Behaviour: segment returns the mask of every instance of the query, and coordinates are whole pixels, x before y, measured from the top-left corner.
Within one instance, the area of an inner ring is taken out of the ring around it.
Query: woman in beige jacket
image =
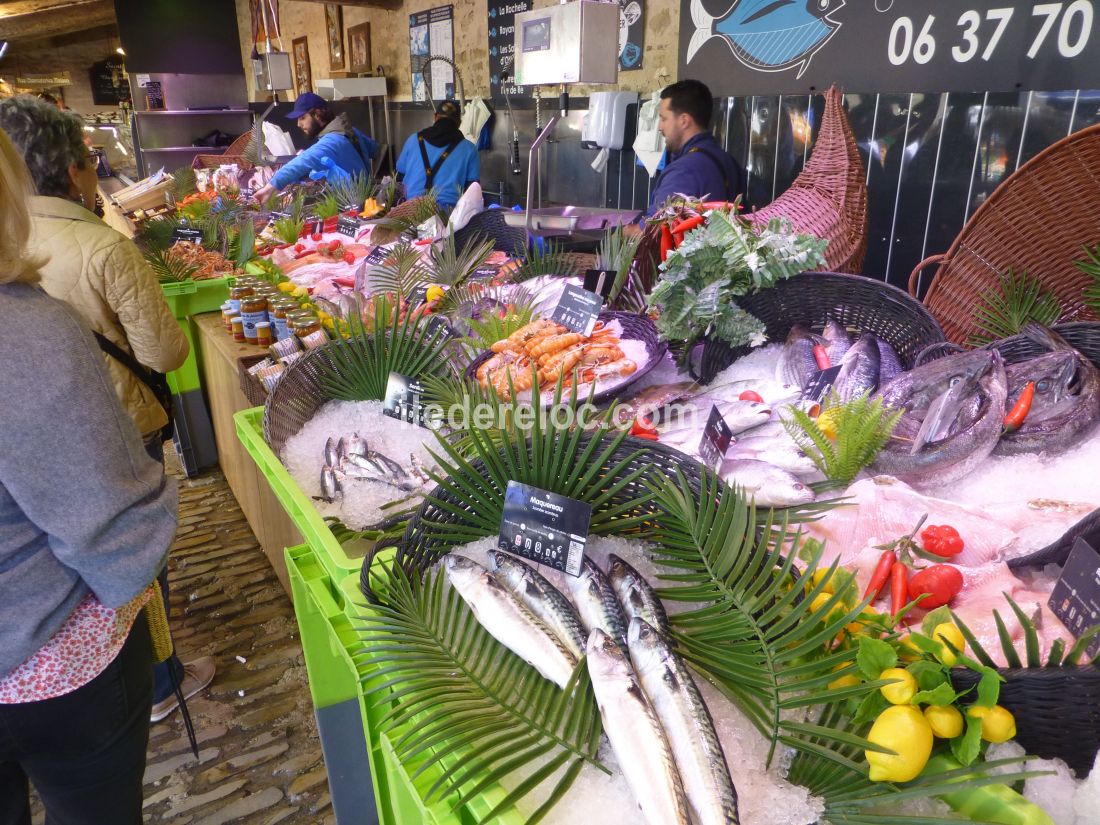
[[[134,356],[145,367],[164,374],[183,365],[188,353],[188,342],[168,307],[156,277],[133,242],[114,230],[92,212],[97,188],[96,165],[83,141],[83,125],[78,117],[25,94],[0,102],[0,128],[7,132],[28,163],[38,194],[30,203],[33,223],[30,251],[47,262],[41,268],[41,284],[50,295],[68,303],[83,316],[91,328]],[[123,364],[104,354],[108,372],[119,396],[154,456],[160,447],[159,432],[168,422],[166,414],[150,389]]]
[[[40,268],[41,284],[48,294],[69,304],[86,320],[89,326],[128,353],[149,370],[166,373],[183,365],[190,345],[168,307],[156,277],[133,242],[106,225],[93,211],[97,186],[96,166],[84,141],[83,124],[79,117],[26,94],[0,101],[0,125],[24,157],[38,195],[31,199],[32,233],[27,253],[46,262]],[[124,407],[134,419],[150,456],[163,462],[163,445],[159,431],[168,423],[167,415],[148,386],[125,365],[104,353],[107,372]],[[207,655],[183,665],[175,655],[155,668],[152,721],[163,719],[178,707],[174,685],[186,699],[211,683],[215,669],[213,659]],[[159,578],[168,605],[166,567]]]

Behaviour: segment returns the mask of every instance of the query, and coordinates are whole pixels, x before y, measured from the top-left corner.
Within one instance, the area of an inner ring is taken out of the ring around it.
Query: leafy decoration
[[[190,167],[181,167],[172,173],[172,180],[168,187],[168,193],[171,198],[173,203],[178,203],[197,191],[196,176],[195,171]]]
[[[1095,313],[1100,315],[1100,243],[1092,248],[1085,246],[1083,250],[1086,256],[1085,260],[1075,262],[1075,266],[1084,273],[1093,278],[1093,283],[1084,289],[1083,294],[1086,305]]]
[[[1057,296],[1043,289],[1040,280],[1023,271],[1019,273],[1010,270],[999,279],[998,287],[983,292],[979,297],[974,316],[975,331],[968,342],[974,346],[981,346],[991,342],[1019,334],[1030,321],[1045,326],[1053,325],[1063,313]]]
[[[365,171],[327,181],[326,188],[328,194],[335,198],[341,210],[361,210],[372,191],[374,183],[370,174]]]
[[[608,293],[607,302],[608,306],[620,306],[637,311],[645,310],[645,291],[634,280],[634,264],[642,239],[640,234],[626,234],[620,225],[608,230],[601,243],[597,257],[597,267],[615,272],[615,277]]]
[[[385,294],[407,296],[419,286],[429,283],[430,274],[427,268],[422,264],[419,251],[409,243],[405,242],[397,245],[390,250],[385,261],[379,265],[367,269],[366,280],[370,295]]]
[[[537,245],[527,250],[517,249],[514,254],[523,261],[513,273],[513,280],[518,283],[545,275],[554,275],[568,277],[578,275],[579,268],[574,258],[563,251],[560,244],[550,241],[542,245]]]
[[[784,427],[795,442],[799,444],[826,478],[835,485],[845,486],[853,480],[861,469],[869,465],[886,444],[901,418],[902,410],[891,411],[884,406],[882,400],[863,394],[844,403],[833,392],[825,405],[826,409],[816,421],[796,406],[789,407],[790,418],[784,420]]]
[[[445,312],[454,319],[456,327],[469,333],[469,340],[462,342],[469,355],[474,357],[528,324],[534,319],[535,297],[523,287],[505,288],[484,288],[478,283],[449,289],[440,303],[439,312]]]
[[[536,824],[566,794],[586,763],[607,770],[596,760],[602,724],[583,660],[563,690],[537,674],[528,664],[497,642],[480,624],[455,590],[445,586],[442,571],[427,574],[421,582],[395,566],[387,568],[383,602],[364,617],[362,657],[369,657],[379,666],[367,691],[377,704],[390,706],[379,727],[389,734],[400,759],[421,762],[412,778],[437,776],[423,796],[428,801],[446,793],[456,810],[521,765],[539,761],[539,768],[477,821],[489,822],[537,787],[553,781],[548,799],[527,821]]]
[[[174,220],[164,217],[158,217],[143,222],[137,231],[134,239],[136,243],[146,254],[166,250],[173,245],[173,236],[178,224]]]
[[[283,243],[289,244],[296,243],[304,228],[304,221],[300,219],[296,220],[291,217],[284,217],[274,220],[272,227],[272,231],[276,238]]]
[[[480,237],[475,237],[465,244],[461,252],[457,248],[453,232],[440,243],[433,246],[427,266],[431,282],[447,286],[456,286],[461,284],[486,262],[493,249],[493,241]]]
[[[325,219],[331,218],[337,216],[342,210],[338,197],[329,190],[313,207],[313,212],[318,218]]]
[[[173,283],[191,280],[197,271],[198,267],[176,256],[171,255],[165,250],[156,250],[145,253],[144,257],[160,283]]]

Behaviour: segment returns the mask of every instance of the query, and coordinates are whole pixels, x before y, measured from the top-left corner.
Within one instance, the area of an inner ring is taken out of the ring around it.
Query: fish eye
[[[1044,379],[1037,382],[1036,386],[1036,390],[1041,393],[1044,393],[1048,391],[1050,387],[1050,382]]]
[[[949,387],[953,387],[958,385],[962,380],[962,376],[956,375],[950,378],[949,383]]]

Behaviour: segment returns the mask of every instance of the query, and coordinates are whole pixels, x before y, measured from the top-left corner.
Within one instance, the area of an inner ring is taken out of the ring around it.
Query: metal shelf
[[[217,149],[224,149],[229,147],[168,147],[154,148],[144,147],[140,150],[145,153],[168,152],[183,152],[206,153],[216,154]]]
[[[134,114],[145,116],[189,116],[193,115],[202,116],[225,115],[250,115],[254,113],[249,109],[197,109],[195,110],[155,110],[135,111]]]

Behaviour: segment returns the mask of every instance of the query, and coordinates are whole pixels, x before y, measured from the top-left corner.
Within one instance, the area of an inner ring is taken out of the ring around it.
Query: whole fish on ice
[[[488,557],[491,572],[526,608],[549,628],[578,660],[583,656],[587,635],[574,608],[567,598],[543,576],[528,564],[499,550],[489,550]]]
[[[776,379],[781,382],[801,389],[819,369],[814,354],[815,345],[826,346],[826,339],[813,334],[803,326],[795,325],[790,329],[776,366]]]
[[[749,68],[761,71],[779,71],[797,67],[799,78],[803,75],[816,52],[822,48],[842,26],[832,16],[845,6],[845,0],[736,0],[725,12],[715,16],[708,11],[701,0],[691,0],[691,17],[695,30],[688,43],[686,60],[689,64],[703,45],[713,38],[721,38],[730,48],[737,60]]]
[[[667,634],[669,630],[668,618],[663,606],[654,589],[641,573],[620,557],[611,553],[608,557],[608,578],[615,593],[618,598],[627,622],[636,617],[641,618],[661,633]]]
[[[815,495],[812,489],[803,483],[792,473],[761,461],[750,459],[725,459],[721,465],[718,473],[723,480],[742,489],[746,497],[754,499],[757,507],[770,508],[788,507],[815,501]]]
[[[807,453],[785,433],[774,438],[757,436],[744,438],[739,437],[730,447],[726,454],[729,459],[748,459],[762,461],[800,476],[809,475],[817,472],[817,467]]]
[[[586,631],[600,629],[614,640],[625,652],[626,648],[626,622],[613,588],[605,573],[590,559],[586,557],[583,562],[582,571],[578,577],[569,577],[569,587],[581,621]]]
[[[842,401],[846,402],[864,394],[869,394],[878,388],[880,368],[880,354],[876,336],[866,332],[844,354],[839,363],[840,370],[833,384],[833,390]]]

